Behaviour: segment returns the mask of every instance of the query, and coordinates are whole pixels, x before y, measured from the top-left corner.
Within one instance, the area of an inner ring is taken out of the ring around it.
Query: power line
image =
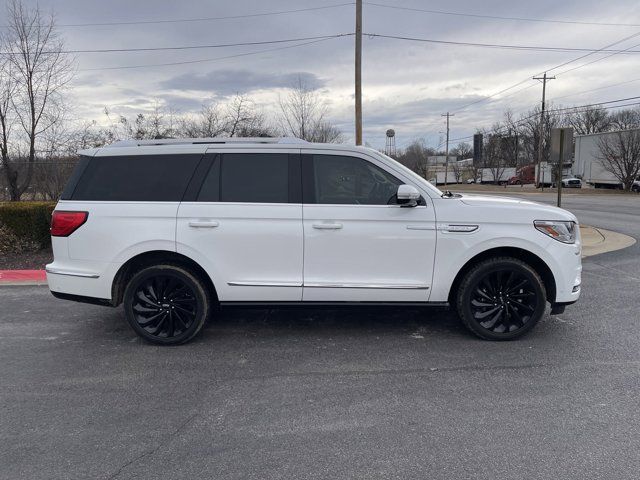
[[[217,44],[177,46],[123,48],[99,49],[80,49],[56,51],[43,51],[42,54],[61,54],[112,53],[162,51],[170,50],[174,51],[200,49],[220,48],[283,43],[341,37],[342,36],[352,36],[356,33],[351,32],[338,34],[274,40]],[[363,33],[370,38],[380,38],[438,44],[476,47],[496,49],[507,49],[512,50],[572,52],[576,51],[589,52],[589,55],[596,53],[632,54],[640,53],[640,50],[611,50],[606,48],[598,49],[575,47],[553,47],[522,45],[477,43],[473,42],[462,42],[392,35],[369,33]],[[2,55],[14,54],[15,52],[5,51],[0,53]],[[640,35],[639,33],[632,36]]]
[[[403,36],[369,33],[363,34],[371,38],[382,38],[409,41],[449,45],[466,46],[485,48],[498,49],[538,51],[576,52],[605,53],[613,52],[618,53],[640,53],[640,50],[619,50],[597,49],[577,47],[553,47],[506,44],[497,44],[470,42],[463,42],[443,40]]]
[[[212,58],[187,61],[173,62],[150,64],[144,64],[121,66],[79,69],[78,71],[92,71],[115,70],[147,68],[169,66],[183,65],[200,63],[213,62],[221,60],[257,55],[277,51],[295,48],[327,41],[338,37],[331,37],[307,42],[261,50]]]
[[[583,94],[601,90],[632,83],[640,81],[640,78],[630,80],[626,81],[612,84],[599,87],[579,92],[561,96],[553,98],[549,101],[554,101],[574,96],[578,96]]]
[[[594,26],[611,26],[634,27],[640,27],[640,24],[613,23],[601,22],[595,22],[571,20],[566,20],[546,19],[526,17],[520,17],[502,16],[466,13],[437,10],[415,8],[398,6],[371,2],[366,2],[364,4],[379,7],[393,9],[442,15],[490,19],[535,22],[563,24],[589,25]]]
[[[125,48],[115,49],[98,49],[51,51],[44,51],[40,54],[61,54],[106,53],[141,52],[175,50],[191,50],[200,49],[223,48],[241,46],[246,46],[275,44],[315,40],[334,38],[354,35],[354,33],[344,33],[340,34],[305,37],[275,40],[217,44],[182,46],[156,47]],[[0,52],[0,55],[6,55],[15,54],[15,52]]]
[[[589,62],[570,68],[562,71],[556,74],[556,76],[562,75],[564,74],[575,70],[589,65],[600,61],[610,57],[616,55],[616,53],[612,53],[603,57],[597,58]],[[628,48],[628,50],[640,46],[640,44],[636,44]]]
[[[630,35],[609,44],[597,50],[562,63],[546,70],[535,74],[534,77],[556,69],[597,53],[606,51],[606,49],[640,35],[640,32]],[[527,82],[531,78],[526,78],[508,87],[490,95],[462,106],[455,110],[457,112],[467,108],[470,106],[483,102],[501,94]],[[586,63],[571,70],[577,69],[605,58],[608,58],[613,55],[609,55],[603,58],[600,58],[592,62]],[[532,87],[526,87],[515,92],[504,98],[507,98],[520,91],[527,89]],[[623,51],[629,50],[628,48]],[[569,70],[562,72],[565,73]]]
[[[639,36],[640,32],[636,32],[636,33],[625,37],[617,41],[611,43],[603,47],[602,48],[578,57],[574,59],[564,62],[544,71],[549,72],[557,69],[587,57],[596,53],[605,52],[609,52],[609,48],[613,46]],[[628,51],[628,49],[626,49],[615,53],[622,53]],[[544,72],[541,72],[535,75],[541,75]],[[609,56],[595,60],[598,61]],[[588,65],[586,64],[581,66]]]
[[[189,18],[181,19],[142,20],[136,21],[108,22],[89,23],[59,24],[55,26],[59,27],[84,27],[107,26],[132,25],[167,24],[200,22],[224,20],[271,16],[328,9],[351,5],[355,2],[346,2],[337,4],[322,6],[278,11],[239,15],[234,15],[210,17]],[[2,28],[8,28],[8,25],[1,25]]]
[[[549,114],[570,110],[576,113],[580,113],[586,111],[592,107],[597,107],[604,110],[640,105],[640,102],[635,102],[616,105],[607,105],[613,103],[617,103],[630,100],[640,99],[640,96],[635,96],[622,99],[614,100],[609,101],[570,107],[564,107],[545,110]],[[518,126],[522,123],[530,119],[539,115],[537,112],[515,121],[512,125],[506,125],[496,130],[496,132],[513,127]],[[473,138],[472,134],[467,136],[451,139],[450,142],[464,140]]]
[[[482,97],[482,98],[464,105],[458,108],[453,110],[454,112],[458,112],[467,108],[471,106],[488,100],[492,98],[510,90],[529,81],[531,79],[529,78],[521,81],[506,88],[492,94],[488,96]],[[529,88],[531,87],[526,87]],[[522,90],[517,90],[520,91]]]

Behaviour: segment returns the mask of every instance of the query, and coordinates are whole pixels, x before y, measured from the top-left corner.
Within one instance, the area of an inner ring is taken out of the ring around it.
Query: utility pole
[[[356,15],[355,38],[355,141],[356,145],[362,145],[362,80],[361,76],[362,56],[362,0],[356,0]]]
[[[445,167],[445,173],[444,186],[447,187],[448,167],[449,145],[449,122],[450,116],[454,116],[454,114],[450,114],[449,112],[445,112],[447,113],[440,115],[446,117],[446,144]],[[437,175],[436,173],[436,177],[437,179]]]
[[[561,208],[562,186],[562,177],[564,153],[565,131],[563,127],[560,131],[560,137],[559,154],[557,170],[556,176],[557,196],[557,206]]]
[[[547,81],[555,79],[555,77],[547,77],[546,71],[542,77],[532,77],[536,80],[541,80],[543,85],[542,93],[541,112],[539,132],[538,152],[537,165],[536,186],[540,184],[540,164],[543,159],[543,150],[544,128],[545,98],[546,100],[546,83]]]

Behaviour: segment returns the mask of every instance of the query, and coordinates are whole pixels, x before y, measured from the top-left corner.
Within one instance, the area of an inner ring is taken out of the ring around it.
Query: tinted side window
[[[225,154],[217,157],[204,181],[197,201],[245,202],[258,203],[287,203],[289,199],[289,154],[251,153]]]
[[[215,158],[202,184],[197,200],[204,202],[220,202],[220,172],[221,158],[218,154]]]
[[[397,189],[403,182],[368,161],[356,157],[325,155],[313,155],[313,168],[315,199],[315,203],[322,204],[346,204],[385,205],[394,203]]]
[[[91,159],[91,157],[81,155],[80,158],[67,182],[63,191],[60,198],[62,200],[68,200],[72,199],[73,192],[74,192],[78,183]]]
[[[191,177],[202,155],[198,154],[189,155],[152,155],[93,157],[82,174],[73,194],[73,200],[128,201],[180,201]]]

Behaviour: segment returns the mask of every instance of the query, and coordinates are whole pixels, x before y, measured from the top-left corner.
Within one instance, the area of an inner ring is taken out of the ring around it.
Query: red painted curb
[[[46,281],[46,275],[44,270],[0,270],[0,283],[7,282],[18,282],[25,281],[23,282],[40,281]]]

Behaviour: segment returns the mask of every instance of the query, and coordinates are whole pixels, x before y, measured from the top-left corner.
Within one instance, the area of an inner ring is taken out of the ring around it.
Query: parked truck
[[[535,183],[536,179],[536,170],[534,164],[529,164],[516,169],[515,175],[509,178],[508,185],[518,185],[531,184]]]
[[[599,144],[603,136],[612,135],[616,135],[618,132],[607,132],[603,133],[575,136],[575,153],[572,171],[573,176],[580,178],[586,183],[598,188],[622,188],[622,183],[610,172],[605,169],[600,160],[600,151]]]
[[[526,165],[517,169],[515,175],[509,178],[508,185],[515,185],[536,184],[536,187],[552,187],[555,183],[556,174],[553,170],[555,165],[545,162],[543,164],[543,168],[539,169],[537,165],[534,164]],[[573,177],[571,162],[563,165],[562,179]],[[540,169],[540,175],[538,178],[538,172]]]
[[[490,184],[498,184],[503,185],[509,182],[510,178],[516,175],[516,167],[506,167],[498,169],[492,168],[483,168],[479,169],[479,179],[476,179],[477,183]]]

